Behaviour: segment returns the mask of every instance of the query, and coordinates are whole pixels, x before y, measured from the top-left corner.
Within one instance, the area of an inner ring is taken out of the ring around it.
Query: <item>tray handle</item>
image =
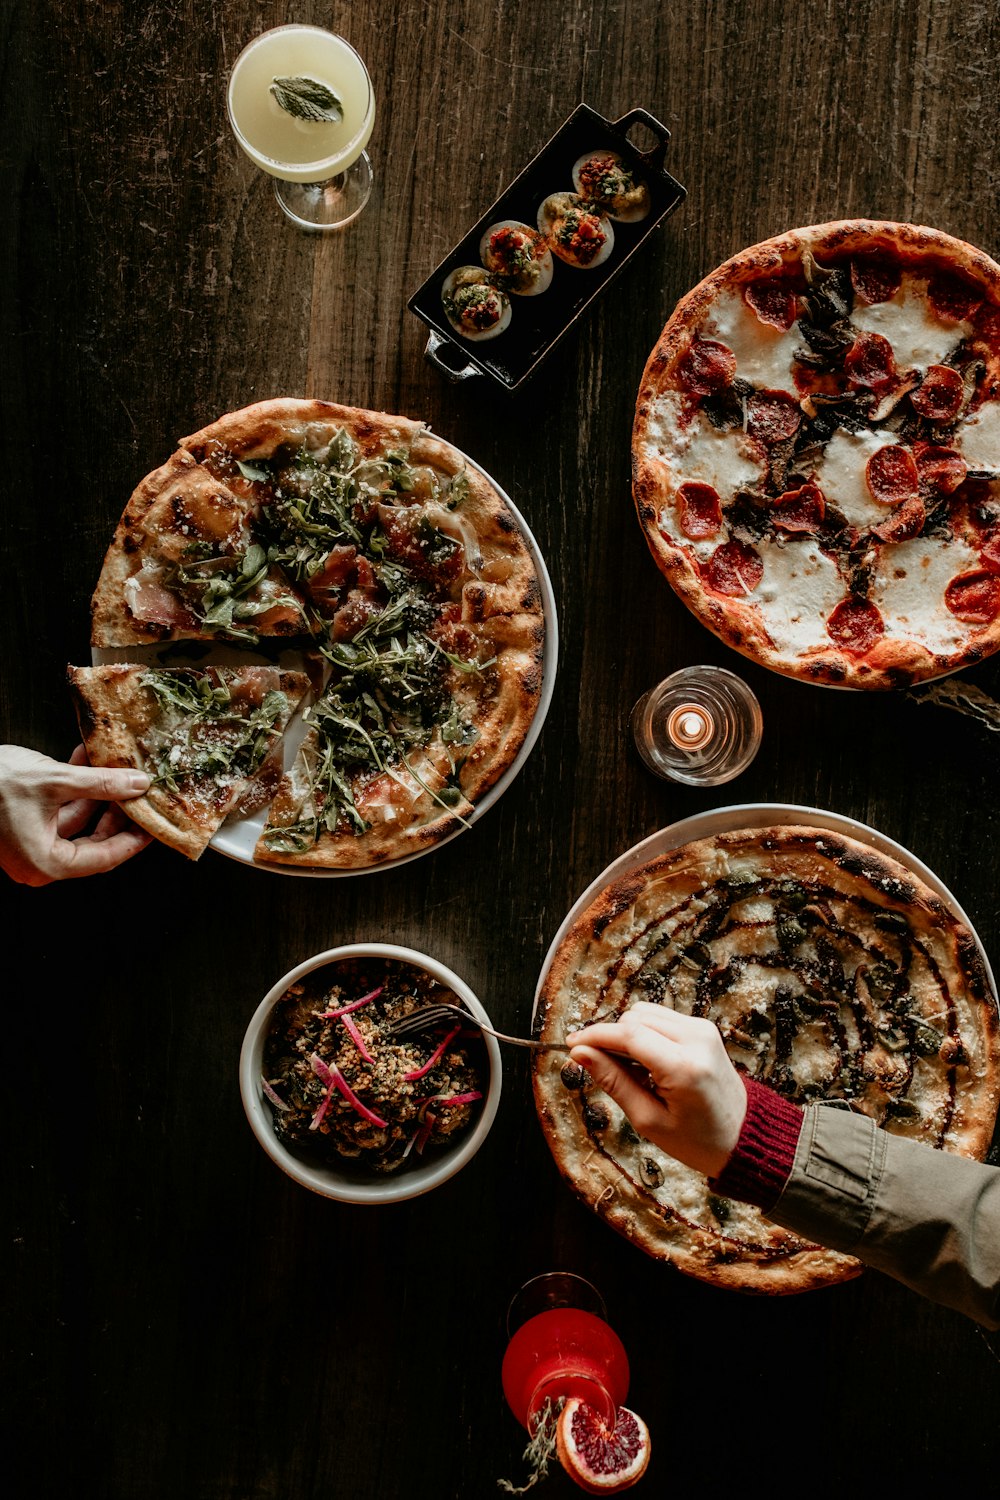
[[[669,129],[653,115],[641,108],[634,108],[612,124],[613,128],[624,135],[636,123],[646,126],[656,137],[659,143],[649,151],[638,153],[643,162],[653,170],[660,170],[663,166],[666,150],[671,138]]]
[[[463,367],[448,362],[442,350],[454,357],[463,358],[464,354],[451,340],[431,329],[425,348],[425,357],[433,366],[451,382],[456,383],[481,374],[480,369],[469,360]]]

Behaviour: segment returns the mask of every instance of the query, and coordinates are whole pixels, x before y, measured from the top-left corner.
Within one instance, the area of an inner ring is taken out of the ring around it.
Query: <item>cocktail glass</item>
[[[365,148],[373,128],[375,112],[374,90],[366,67],[354,48],[343,38],[320,27],[293,24],[272,28],[251,41],[238,57],[229,78],[227,104],[230,123],[240,147],[259,168],[274,178],[274,194],[285,216],[301,228],[316,231],[341,229],[358,217],[370,196],[374,174]]]
[[[503,1391],[514,1416],[532,1435],[548,1410],[549,1420],[562,1400],[577,1397],[597,1411],[608,1430],[614,1430],[616,1411],[626,1401],[630,1371],[624,1346],[607,1322],[604,1302],[595,1288],[582,1277],[570,1272],[551,1272],[533,1278],[518,1290],[509,1307],[507,1321],[508,1343],[502,1366]]]

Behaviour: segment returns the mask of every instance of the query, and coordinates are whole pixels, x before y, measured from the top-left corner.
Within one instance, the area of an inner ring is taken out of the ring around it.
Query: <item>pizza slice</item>
[[[267,804],[282,776],[282,735],[310,684],[307,674],[260,666],[150,669],[134,665],[108,665],[88,668],[68,668],[68,679],[75,702],[83,741],[92,765],[133,767],[148,772],[153,782],[147,794],[126,804],[127,815],[162,842],[196,860],[226,818],[234,811],[246,817]]]
[[[139,485],[124,511],[105,559],[92,604],[92,645],[103,648],[180,639],[227,639],[254,645],[262,637],[293,637],[309,631],[304,600],[281,566],[270,559],[259,538],[260,487],[238,470],[225,481],[181,450]]]

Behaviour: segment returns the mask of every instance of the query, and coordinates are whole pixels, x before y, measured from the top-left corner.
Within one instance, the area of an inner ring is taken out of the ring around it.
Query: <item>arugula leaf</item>
[[[270,479],[270,472],[259,463],[237,460],[237,467],[244,478],[253,481],[266,481]]]

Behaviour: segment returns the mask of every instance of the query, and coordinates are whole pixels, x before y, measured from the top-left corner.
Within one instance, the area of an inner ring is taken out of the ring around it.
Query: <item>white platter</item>
[[[474,460],[455,447],[455,451],[495,489],[519,526],[536,570],[545,621],[541,696],[527,734],[512,764],[479,801],[465,820],[467,827],[478,821],[510,786],[523,767],[541,732],[553,696],[558,660],[558,624],[555,598],[545,561],[526,521],[501,486]],[[227,820],[212,839],[209,848],[239,862],[270,873],[310,878],[340,878],[367,875],[397,868],[434,851],[466,831],[463,826],[424,849],[373,866],[356,869],[314,869],[253,860],[254,849],[266,821],[267,807],[250,818]],[[221,642],[204,651],[205,643],[190,643],[195,650],[185,659],[183,642],[170,643],[170,665],[232,665],[271,664],[271,658]],[[92,650],[92,663],[137,662],[160,665],[164,646]],[[300,710],[290,722],[283,741],[285,771],[290,769],[307,729]],[[277,663],[286,670],[302,666],[302,657],[295,652],[282,652]]]
[[[554,957],[567,932],[602,890],[634,869],[677,847],[698,839],[746,828],[759,828],[775,825],[804,825],[842,834],[896,860],[920,878],[971,932],[978,946],[993,997],[998,993],[990,961],[972,923],[954,895],[933,872],[909,850],[868,825],[830,811],[789,804],[752,803],[731,805],[690,816],[654,833],[619,856],[585,890],[567,914],[554,937],[543,962],[533,1001],[532,1020],[536,1015],[541,990]]]

